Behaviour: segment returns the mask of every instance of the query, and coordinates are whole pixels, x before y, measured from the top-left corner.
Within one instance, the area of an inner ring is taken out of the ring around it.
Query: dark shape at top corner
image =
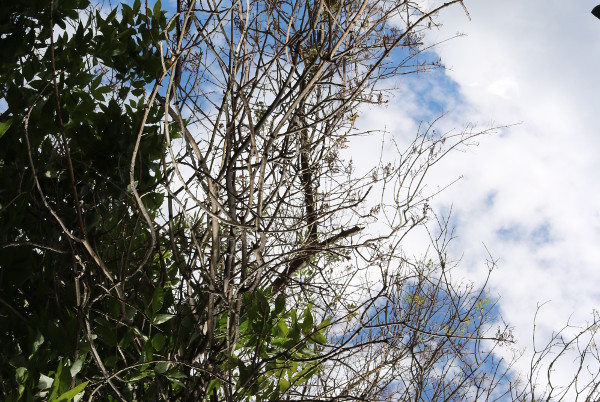
[[[597,6],[593,8],[592,13],[595,16],[600,19],[600,5],[597,5]]]

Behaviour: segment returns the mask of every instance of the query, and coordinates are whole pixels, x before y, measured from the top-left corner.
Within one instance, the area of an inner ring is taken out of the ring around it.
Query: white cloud
[[[533,0],[465,1],[473,21],[468,21],[460,7],[441,13],[440,19],[445,25],[431,40],[442,40],[462,31],[467,35],[447,42],[437,49],[447,67],[446,76],[434,75],[403,85],[397,99],[386,109],[371,110],[363,121],[365,126],[382,128],[382,123],[395,138],[414,134],[424,106],[441,103],[450,113],[440,124],[443,129],[459,128],[469,121],[481,127],[520,123],[480,140],[480,146],[465,153],[451,154],[429,177],[429,186],[446,185],[462,174],[465,178],[438,196],[433,205],[437,210],[448,210],[452,204],[457,237],[453,247],[465,276],[477,280],[485,275],[486,246],[498,260],[499,270],[492,276],[491,289],[501,296],[500,309],[504,317],[514,325],[519,348],[530,347],[534,315],[538,304],[551,300],[538,315],[538,337],[548,339],[552,331],[559,331],[567,322],[581,323],[590,318],[591,311],[600,307],[600,209],[600,22],[589,13],[597,2],[561,2],[557,0]],[[358,146],[364,155],[369,145],[364,140]],[[556,367],[558,373],[572,374],[567,367]],[[355,158],[359,167],[369,161]]]
[[[497,79],[487,86],[487,90],[491,93],[507,100],[511,100],[513,98],[518,96],[520,91],[519,85],[516,80],[512,77],[508,77],[504,76]]]
[[[578,2],[504,0],[500,1],[466,1],[473,21],[468,22],[459,6],[440,16],[445,25],[438,38],[450,37],[458,29],[468,35],[446,43],[438,51],[449,69],[447,73],[457,84],[466,106],[450,116],[456,122],[468,120],[480,122],[493,121],[499,124],[524,123],[502,131],[499,135],[481,140],[481,145],[465,154],[453,155],[435,175],[433,180],[442,182],[463,173],[464,179],[439,197],[436,205],[440,208],[453,203],[456,214],[458,239],[455,250],[465,253],[462,265],[481,266],[485,256],[482,240],[499,260],[500,270],[492,277],[492,287],[502,296],[500,307],[506,318],[516,326],[516,334],[523,347],[529,345],[533,316],[538,302],[551,301],[539,316],[541,327],[549,331],[558,330],[574,312],[573,321],[583,321],[594,308],[600,307],[597,286],[600,281],[600,145],[600,95],[600,22],[589,13],[596,3]]]

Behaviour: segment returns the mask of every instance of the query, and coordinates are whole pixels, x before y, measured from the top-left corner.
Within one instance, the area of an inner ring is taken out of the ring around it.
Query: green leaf
[[[131,321],[133,320],[137,313],[137,311],[135,307],[127,305],[125,308],[125,314],[127,318]]]
[[[311,337],[311,340],[321,345],[327,345],[328,341],[326,337],[320,332],[316,332],[318,333],[314,333]]]
[[[90,84],[91,90],[96,90],[101,83],[102,79],[102,75],[99,75],[95,78],[94,78]]]
[[[115,368],[117,363],[117,356],[115,355],[111,355],[107,357],[106,356],[104,363],[105,366],[109,368]]]
[[[114,8],[109,14],[105,20],[104,21],[108,23],[109,22],[111,22],[116,16],[118,8]]]
[[[277,328],[280,334],[284,336],[287,336],[289,332],[289,329],[287,324],[285,320],[282,319],[278,322],[277,327]]]
[[[122,15],[124,20],[130,20],[128,19],[132,16],[133,12],[132,8],[128,5],[124,3],[121,4],[122,11],[121,9]]]
[[[139,369],[140,373],[147,372],[151,373],[149,374],[154,374],[153,370],[148,370],[149,366],[149,363],[151,363],[153,359],[154,355],[154,351],[150,341],[147,341],[142,348],[140,358],[141,362],[145,363],[147,364],[144,364],[140,365]]]
[[[112,89],[108,86],[101,86],[96,89],[91,91],[92,96],[96,99],[99,100],[104,100],[104,96],[102,95],[112,92]]]
[[[164,302],[164,294],[163,289],[159,286],[155,288],[152,301],[152,310],[155,315],[162,307]]]
[[[60,385],[62,370],[62,360],[59,364],[56,372],[54,378],[50,392],[49,400],[50,402],[55,401],[58,396],[59,388],[61,384]]]
[[[319,324],[318,323],[317,330],[321,331],[329,326],[330,326],[331,322],[331,318],[328,318],[324,320]]]
[[[2,137],[10,127],[12,123],[12,117],[6,120],[7,121],[0,122],[0,138],[2,138]]]
[[[61,399],[66,392],[68,392],[68,387],[70,386],[71,380],[70,372],[64,369],[63,364],[63,360],[62,357],[59,361],[57,369],[55,374],[53,383],[50,391],[49,402],[56,402],[60,400],[67,400],[65,399]]]
[[[33,343],[32,351],[32,355],[36,353],[39,348],[44,342],[44,338],[42,334],[38,331],[36,335],[36,337]]]
[[[212,379],[209,384],[208,388],[207,389],[207,396],[210,396],[220,388],[221,384],[219,380],[217,379]]]
[[[152,342],[152,347],[157,351],[158,351],[162,350],[166,342],[166,337],[162,334],[158,333],[157,332],[152,339],[151,344]]]
[[[111,56],[117,56],[121,55],[125,53],[127,49],[125,45],[126,44],[118,43],[112,48]]]
[[[313,323],[314,323],[312,315],[309,306],[304,312],[303,317],[303,322],[301,327],[303,332],[306,333],[311,332],[313,329]]]
[[[238,363],[239,373],[239,385],[244,386],[246,386],[246,382],[248,382],[254,372],[254,371],[251,366],[246,366],[242,360],[241,359]]]
[[[154,319],[153,322],[154,325],[158,325],[168,321],[174,317],[174,315],[170,314],[157,314]]]
[[[158,18],[160,16],[161,8],[162,8],[160,0],[157,0],[153,8],[153,14],[154,18]]]
[[[165,373],[171,366],[172,365],[168,362],[160,362],[156,364],[154,369],[156,373],[161,374]]]
[[[55,400],[52,402],[57,402],[68,401],[72,399],[80,393],[83,392],[84,389],[87,385],[89,381],[85,381],[72,389],[62,394]]]
[[[290,386],[290,382],[283,378],[279,380],[279,389],[282,393],[287,391],[288,390]]]
[[[38,389],[39,389],[43,390],[48,389],[52,386],[53,380],[52,378],[47,376],[43,374],[40,374],[40,376],[38,384]]]
[[[184,385],[181,380],[183,380],[187,378],[185,374],[181,372],[180,368],[176,367],[165,374],[166,376],[171,382],[180,386],[184,386]]]
[[[285,297],[281,296],[283,295],[278,295],[276,299],[275,300],[275,307],[273,311],[273,313],[276,317],[277,316],[282,313],[285,308]]]
[[[129,382],[135,382],[147,377],[153,376],[155,374],[151,371],[144,370],[139,373],[133,376],[128,379]]]
[[[183,373],[181,372],[180,368],[177,367],[168,373],[168,378],[175,379],[184,379],[188,377]]]
[[[81,370],[83,363],[84,362],[86,357],[82,353],[78,358],[73,364],[70,369],[70,373],[72,377],[75,377]]]
[[[307,365],[302,371],[295,376],[294,376],[293,380],[296,385],[299,385],[304,383],[307,381],[315,374],[319,371],[319,366],[317,365]]]
[[[16,372],[16,376],[17,382],[21,384],[25,382],[28,376],[28,371],[26,367],[19,367],[15,370]]]

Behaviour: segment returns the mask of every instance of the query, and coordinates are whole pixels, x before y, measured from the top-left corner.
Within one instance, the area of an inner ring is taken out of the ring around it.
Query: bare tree
[[[597,338],[599,318],[597,312],[593,311],[591,320],[582,327],[569,322],[558,331],[551,334],[550,339],[541,345],[537,345],[540,336],[537,329],[537,315],[544,305],[539,305],[534,322],[531,357],[528,371],[525,376],[516,379],[511,385],[511,401],[597,401],[600,396],[600,356],[597,343]]]
[[[429,127],[416,134],[413,144],[392,164],[374,163],[373,170],[360,178],[339,154],[353,135],[358,114],[365,105],[382,105],[386,100],[385,82],[403,75],[440,66],[423,53],[423,35],[436,25],[437,14],[461,0],[425,7],[409,1],[322,1],[310,2],[178,3],[177,32],[165,45],[168,84],[165,97],[157,100],[168,111],[164,127],[168,145],[168,214],[164,230],[179,266],[186,266],[177,299],[194,314],[204,334],[178,358],[220,380],[218,394],[228,400],[245,399],[260,392],[276,399],[285,394],[296,399],[397,400],[456,400],[494,394],[494,387],[506,374],[486,377],[489,367],[500,370],[491,349],[481,345],[510,341],[506,327],[498,333],[488,333],[489,300],[478,287],[456,285],[449,280],[449,261],[445,253],[447,228],[442,224],[439,238],[431,237],[435,261],[409,261],[405,256],[401,241],[410,230],[427,222],[430,211],[421,185],[428,170],[448,152],[481,134],[469,127],[462,133],[439,136]],[[259,292],[267,304],[279,301],[293,317],[277,316],[271,327],[261,326],[259,340],[247,333],[250,317],[248,302]],[[303,311],[302,335],[283,342],[290,326],[297,325],[296,311]],[[386,226],[384,233],[373,237],[368,228],[378,220]],[[175,122],[185,142],[171,139],[170,120]],[[210,388],[208,378],[201,387],[200,395]],[[215,362],[223,364],[217,374]]]
[[[199,364],[215,379],[214,360],[224,362],[218,394],[228,400],[245,399],[260,392],[272,399],[283,397],[306,400],[501,400],[510,396],[512,361],[505,362],[494,353],[497,346],[513,340],[507,325],[497,326],[493,303],[479,285],[454,283],[449,273],[454,269],[445,250],[451,238],[446,221],[438,221],[437,235],[431,234],[431,253],[422,261],[408,260],[401,244],[407,232],[430,221],[431,213],[422,185],[426,172],[451,150],[467,145],[482,132],[468,126],[459,134],[436,135],[433,123],[416,134],[413,143],[392,163],[375,162],[372,171],[357,177],[351,163],[339,155],[356,132],[356,120],[365,105],[382,105],[387,99],[386,83],[403,75],[442,66],[424,54],[424,34],[437,26],[437,15],[447,7],[464,5],[461,0],[425,5],[404,1],[318,1],[310,2],[178,3],[177,33],[165,46],[169,83],[162,103],[183,136],[186,144],[169,140],[168,118],[165,125],[169,154],[165,165],[173,169],[169,183],[168,237],[187,269],[179,297],[200,319],[206,335],[186,354],[190,364]],[[276,345],[296,319],[282,316],[260,328],[262,340],[249,339],[244,325],[251,321],[244,301],[259,291],[267,303],[285,300],[284,311],[303,311],[302,336],[284,344],[292,348],[284,351]],[[375,224],[387,227],[375,237],[369,228]]]

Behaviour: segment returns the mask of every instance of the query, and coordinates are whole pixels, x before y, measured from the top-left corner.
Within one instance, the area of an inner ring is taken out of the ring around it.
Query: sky
[[[448,113],[441,125],[459,129],[470,122],[483,129],[492,126],[509,126],[479,139],[479,145],[451,155],[428,178],[430,185],[442,185],[463,178],[432,200],[432,207],[438,211],[448,211],[451,206],[456,238],[452,245],[466,278],[483,278],[488,250],[499,265],[490,282],[490,292],[500,298],[499,307],[502,315],[513,327],[518,346],[531,348],[533,323],[537,305],[545,303],[538,316],[538,346],[567,323],[583,325],[600,306],[600,109],[600,21],[590,14],[597,1],[519,0],[466,0],[470,21],[460,6],[445,11],[438,17],[445,26],[428,36],[431,42],[443,41],[459,32],[465,35],[437,45],[436,50],[447,70],[419,78],[420,83],[406,85],[386,110],[372,111],[365,119],[364,124],[383,123],[393,136],[405,135],[419,123],[410,113],[418,110],[425,98]],[[567,373],[571,370],[567,365],[556,369]]]
[[[483,241],[499,261],[500,268],[493,283],[502,295],[503,310],[525,324],[538,302],[552,301],[546,306],[549,319],[560,325],[573,313],[575,321],[581,319],[600,305],[600,199],[600,80],[600,21],[589,13],[596,3],[588,1],[566,2],[542,0],[467,1],[471,21],[457,8],[441,17],[446,24],[441,36],[458,30],[468,35],[446,43],[438,52],[449,69],[446,73],[458,86],[465,107],[455,119],[500,125],[520,123],[482,140],[479,147],[455,158],[451,167],[464,176],[464,180],[445,194],[441,203],[453,202],[456,213],[461,246],[466,255],[482,253],[477,251]]]

